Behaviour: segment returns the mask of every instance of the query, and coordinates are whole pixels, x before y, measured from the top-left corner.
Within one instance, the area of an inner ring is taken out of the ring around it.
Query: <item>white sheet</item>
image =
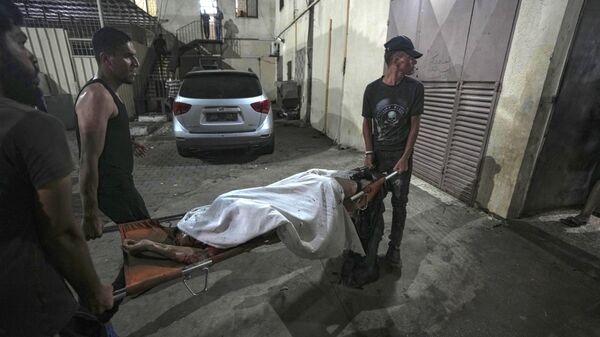
[[[332,176],[337,171],[317,169],[311,169],[266,186],[232,191],[221,195],[210,205],[193,209],[187,213],[177,226],[184,232],[200,241],[219,248],[230,248],[246,242],[276,228],[281,241],[294,253],[300,257],[312,259],[334,257],[340,255],[345,248],[364,254],[361,244],[352,221],[343,206],[344,193],[342,188]]]

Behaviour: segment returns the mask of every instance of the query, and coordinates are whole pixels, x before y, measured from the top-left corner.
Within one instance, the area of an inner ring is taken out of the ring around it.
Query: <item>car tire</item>
[[[273,154],[275,149],[275,136],[273,135],[270,140],[268,144],[261,149],[260,153],[263,154]]]
[[[183,157],[191,157],[192,155],[192,153],[186,148],[178,144],[176,144],[178,154]]]

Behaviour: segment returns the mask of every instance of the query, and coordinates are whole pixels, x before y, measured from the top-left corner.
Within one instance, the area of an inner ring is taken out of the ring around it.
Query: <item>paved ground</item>
[[[600,336],[600,288],[597,280],[566,260],[559,258],[485,214],[467,207],[418,179],[414,179],[409,199],[407,224],[402,249],[404,267],[402,273],[385,273],[379,281],[360,290],[344,288],[337,283],[341,262],[339,258],[327,260],[306,260],[295,257],[281,244],[263,247],[217,264],[211,270],[208,293],[192,298],[181,283],[169,284],[126,302],[114,319],[114,325],[121,336],[387,336]],[[150,153],[136,162],[135,180],[153,216],[178,213],[209,203],[220,193],[234,189],[263,185],[310,168],[346,169],[361,166],[361,155],[356,151],[339,149],[317,131],[300,127],[295,123],[277,122],[276,154],[256,158],[243,152],[219,153],[200,159],[187,159],[178,157],[167,126],[145,140]],[[95,263],[104,280],[112,281],[121,261],[118,233],[109,233],[90,243]],[[392,214],[385,213],[388,224]],[[380,246],[383,254],[385,239]]]

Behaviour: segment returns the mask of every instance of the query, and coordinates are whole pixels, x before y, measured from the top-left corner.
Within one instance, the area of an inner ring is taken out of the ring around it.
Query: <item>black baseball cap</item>
[[[420,58],[423,54],[415,50],[414,46],[411,40],[407,36],[401,35],[393,38],[384,44],[386,51],[401,51],[405,52],[416,59]]]

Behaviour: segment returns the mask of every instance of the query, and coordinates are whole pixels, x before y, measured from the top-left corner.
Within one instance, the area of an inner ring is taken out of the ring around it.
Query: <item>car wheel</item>
[[[177,150],[179,155],[183,157],[191,157],[192,155],[190,151],[186,148],[178,144],[176,144]]]

